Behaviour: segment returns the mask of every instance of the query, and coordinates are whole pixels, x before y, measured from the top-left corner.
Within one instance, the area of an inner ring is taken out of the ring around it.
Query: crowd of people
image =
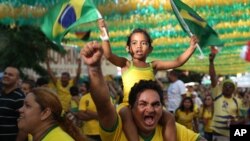
[[[225,77],[223,81],[219,81],[214,64],[216,54],[211,53],[209,57],[209,73],[211,81],[211,86],[207,88],[200,84],[192,85],[185,85],[183,81],[179,78],[179,74],[175,69],[182,65],[188,60],[195,50],[198,40],[196,36],[191,37],[190,44],[186,51],[173,61],[157,60],[150,62],[146,62],[148,55],[153,51],[152,40],[146,30],[142,29],[136,29],[132,31],[127,40],[126,49],[131,56],[131,60],[116,55],[112,53],[107,26],[103,20],[99,20],[98,22],[101,33],[102,44],[95,41],[88,42],[81,51],[76,76],[72,79],[69,73],[65,72],[61,74],[61,78],[57,78],[50,66],[49,58],[46,62],[49,78],[43,77],[36,80],[24,80],[20,82],[20,72],[17,67],[11,66],[7,67],[4,71],[3,78],[1,83],[0,100],[0,141],[50,141],[54,140],[71,141],[75,140],[78,141],[140,141],[144,140],[151,141],[211,141],[216,140],[225,141],[229,141],[230,125],[237,124],[250,124],[250,91],[239,94],[237,92],[237,85],[231,80]],[[103,76],[101,65],[101,60],[102,56],[118,67],[121,67],[122,73],[122,83],[117,83],[112,76]],[[154,77],[158,70],[166,70],[173,69],[167,72],[168,85],[166,85]],[[88,73],[89,81],[79,83],[80,73]],[[80,59],[84,61],[88,68],[88,72],[81,72],[81,63]]]

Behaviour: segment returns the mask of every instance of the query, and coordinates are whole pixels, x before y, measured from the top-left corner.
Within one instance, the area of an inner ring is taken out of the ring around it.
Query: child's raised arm
[[[191,56],[195,50],[196,49],[196,45],[198,42],[198,38],[196,36],[192,36],[190,41],[190,45],[189,48],[187,48],[185,52],[180,55],[179,57],[172,61],[163,61],[159,60],[155,61],[152,62],[153,66],[154,69],[157,70],[164,70],[176,68],[182,66]]]
[[[104,19],[99,19],[98,21],[98,25],[101,32],[100,38],[102,39],[102,46],[104,53],[105,58],[111,62],[113,64],[119,67],[123,67],[127,65],[126,64],[128,60],[126,58],[117,56],[117,55],[112,53],[111,46],[109,40],[109,36],[107,27],[105,23]]]

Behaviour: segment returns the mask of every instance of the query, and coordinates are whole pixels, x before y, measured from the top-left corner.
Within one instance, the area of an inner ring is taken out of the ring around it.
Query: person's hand
[[[93,41],[88,43],[87,43],[83,49],[81,51],[81,56],[83,59],[86,65],[90,66],[91,67],[100,66],[101,59],[103,52],[102,47],[97,43],[99,42]]]
[[[214,59],[216,55],[217,54],[211,53],[209,55],[209,62],[212,63],[214,62]]]
[[[105,27],[106,29],[106,25],[104,19],[98,19],[98,25],[101,32],[102,30],[102,28]]]
[[[104,19],[98,19],[98,23],[99,29],[101,32],[100,39],[101,37],[102,41],[108,41],[109,39],[108,30],[105,22]]]
[[[191,35],[190,43],[190,47],[196,48],[196,44],[199,42],[199,38],[198,40],[197,36],[193,35],[192,37]]]

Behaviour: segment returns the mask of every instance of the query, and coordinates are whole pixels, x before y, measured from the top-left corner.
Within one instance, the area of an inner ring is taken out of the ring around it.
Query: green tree
[[[41,67],[41,63],[45,62],[47,55],[48,50],[53,50],[61,54],[65,54],[66,52],[64,49],[59,46],[55,44],[46,37],[40,29],[41,28],[29,25],[22,26],[4,25],[0,25],[0,70],[2,71],[5,67],[10,66],[14,66],[20,69],[21,73],[24,68],[32,69],[33,70],[38,74],[42,76],[46,75],[47,73],[46,69],[42,66]]]

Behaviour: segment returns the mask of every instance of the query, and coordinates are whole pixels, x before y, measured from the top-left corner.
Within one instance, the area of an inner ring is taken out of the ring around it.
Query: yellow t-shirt
[[[239,111],[238,110],[239,106],[236,99],[234,98],[227,98],[222,95],[220,95],[214,99],[214,107],[215,107],[214,111],[214,115],[212,121],[212,129],[216,132],[222,135],[227,136],[229,137],[229,133],[230,133],[228,125],[228,121],[232,119],[236,119],[239,115]]]
[[[78,109],[78,103],[73,99],[71,99],[70,102],[70,111],[73,112],[78,112],[79,107]]]
[[[193,121],[195,117],[196,119],[198,115],[197,114],[195,111],[187,113],[184,111],[179,110],[181,109],[177,109],[176,113],[175,111],[175,116],[177,120],[175,121],[179,123],[180,123],[180,124],[185,126],[189,129],[193,130]]]
[[[212,89],[212,97],[215,98],[221,94],[222,92],[222,86],[218,84],[213,88]]]
[[[123,89],[124,99],[123,97],[123,102],[128,102],[129,94],[129,93],[131,89],[134,85],[134,84],[139,82],[141,80],[155,80],[154,72],[152,66],[151,62],[150,65],[151,66],[144,68],[139,68],[133,65],[132,61],[131,60],[131,64],[129,68],[122,74]]]
[[[73,84],[73,80],[70,80],[68,85],[65,87],[63,87],[60,80],[57,80],[56,84],[56,88],[59,99],[63,107],[64,112],[65,111],[68,111],[70,107],[70,105],[71,95],[69,90],[71,86],[72,88]]]
[[[80,100],[79,107],[79,111],[84,111],[88,110],[92,111],[97,112],[96,109],[96,107],[91,97],[90,93],[86,93],[88,94],[83,95]],[[85,121],[83,125],[83,133],[86,135],[99,135],[99,123],[98,121],[93,119],[94,120]]]
[[[187,91],[185,96],[188,97],[192,97],[192,92]]]
[[[33,141],[33,136],[30,134],[28,134],[28,141]]]
[[[47,134],[43,137],[41,141],[74,141],[74,139],[64,131],[58,126],[55,126],[51,128]]]
[[[118,116],[118,119],[116,124],[114,128],[115,129],[111,129],[107,130],[100,127],[100,133],[102,140],[103,141],[127,141],[127,140],[123,131],[122,130],[122,122],[120,116]],[[177,132],[177,140],[180,141],[195,141],[198,139],[199,135],[199,134],[196,133],[177,123],[176,122]],[[140,139],[138,140],[143,141],[163,141],[162,131],[162,127],[159,125],[158,124],[154,133],[151,137],[145,138],[144,138],[140,136],[139,135]]]
[[[206,109],[205,109],[203,114],[203,107],[201,107],[200,114],[200,118],[206,120],[206,123],[204,125],[204,131],[207,132],[211,133],[212,131],[211,127],[212,121],[212,115],[213,117],[212,112],[213,111],[209,111]]]
[[[196,133],[193,131],[189,129],[188,129],[184,126],[180,124],[179,125],[176,121],[177,136],[177,141],[197,141],[197,139],[201,136],[197,133]]]

